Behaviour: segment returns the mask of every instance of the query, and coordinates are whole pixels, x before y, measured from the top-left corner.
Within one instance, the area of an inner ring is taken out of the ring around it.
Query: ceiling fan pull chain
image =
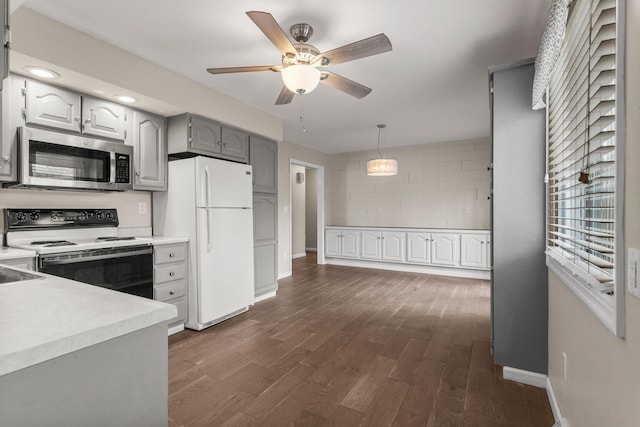
[[[300,95],[301,103],[301,113],[300,117],[301,129],[303,133],[306,132],[306,128],[304,125],[304,98],[301,93]]]

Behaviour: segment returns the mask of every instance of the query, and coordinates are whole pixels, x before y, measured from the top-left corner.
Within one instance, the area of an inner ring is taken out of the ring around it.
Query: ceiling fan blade
[[[280,26],[270,13],[257,11],[245,12],[250,18],[283,55],[286,55],[287,53],[296,54],[296,50],[287,36]]]
[[[320,79],[320,82],[327,85],[344,92],[359,99],[360,99],[368,95],[372,90],[372,89],[334,73],[323,70],[320,72],[328,77]]]
[[[383,33],[377,35],[343,46],[321,54],[319,56],[327,59],[331,65],[338,64],[358,59],[383,53],[392,50],[391,40]]]
[[[230,67],[212,68],[208,68],[207,71],[212,74],[240,73],[245,72],[270,71],[279,71],[280,67],[274,66],[243,66],[239,67]]]
[[[294,93],[290,91],[287,87],[283,85],[282,89],[275,103],[276,105],[280,105],[287,104],[291,103],[295,95]]]

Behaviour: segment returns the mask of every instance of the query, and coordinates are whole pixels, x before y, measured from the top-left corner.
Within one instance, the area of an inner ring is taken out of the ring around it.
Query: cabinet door
[[[341,230],[331,229],[325,230],[325,256],[330,257],[339,257],[342,255],[341,248]]]
[[[390,261],[403,262],[405,261],[405,233],[401,232],[382,232],[382,259]]]
[[[433,233],[431,236],[431,260],[432,264],[436,265],[457,266],[459,261],[459,246],[460,234],[447,234]]]
[[[134,190],[167,190],[167,184],[166,178],[167,170],[166,122],[166,118],[139,111],[134,111],[132,120],[134,129],[133,130],[134,160],[135,167],[134,184]]]
[[[359,258],[359,250],[360,232],[351,230],[343,230],[341,234],[341,248],[343,257],[355,258]]]
[[[214,122],[191,115],[189,125],[189,144],[191,148],[201,152],[204,154],[220,154],[222,142],[221,141],[221,126]]]
[[[232,159],[247,163],[248,159],[249,138],[247,134],[241,131],[224,127],[223,126],[221,133],[222,137],[221,138],[222,143],[221,154]]]
[[[470,235],[462,234],[461,237],[461,250],[460,265],[465,267],[476,268],[487,268],[487,240],[485,235],[469,234]]]
[[[8,29],[10,28],[9,17],[10,15],[9,0],[0,0],[0,12],[3,16],[2,23],[3,32],[2,30],[2,48],[3,52],[0,56],[0,71],[2,80],[6,79],[9,74],[9,69],[10,35]],[[3,82],[0,80],[0,90],[3,90]]]
[[[381,258],[381,247],[382,233],[375,231],[363,231],[361,234],[361,258],[365,259],[380,260]]]
[[[81,129],[80,117],[81,111],[81,98],[79,94],[59,88],[40,83],[35,81],[27,80],[25,91],[25,119],[27,125],[36,125],[50,127],[79,133]]]
[[[254,245],[259,245],[269,243],[275,243],[277,239],[277,200],[276,196],[264,196],[254,196],[253,203],[254,227]]]
[[[407,235],[407,262],[414,263],[427,264],[431,263],[431,236],[429,233],[409,232]]]
[[[17,148],[18,144],[17,137],[17,131],[15,113],[20,110],[15,108],[14,103],[22,97],[18,96],[20,89],[15,79],[9,78],[4,83],[4,87],[0,94],[1,98],[0,109],[1,126],[0,153],[0,181],[15,181],[17,178]]]
[[[276,275],[277,247],[275,244],[254,247],[254,296],[257,297],[277,290],[277,273]]]
[[[249,152],[253,173],[253,191],[265,193],[277,193],[277,142],[268,140],[258,137],[250,136],[250,148]]]
[[[84,96],[82,99],[82,132],[85,134],[120,140],[125,140],[125,114],[126,108],[122,105],[106,101],[101,99]]]

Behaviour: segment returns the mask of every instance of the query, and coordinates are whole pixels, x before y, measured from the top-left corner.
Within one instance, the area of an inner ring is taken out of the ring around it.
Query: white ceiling
[[[400,1],[360,0],[287,1],[283,0],[134,0],[15,0],[33,10],[279,117],[284,120],[284,139],[328,153],[374,149],[377,141],[377,123],[387,123],[384,145],[388,147],[469,139],[489,136],[487,68],[536,56],[551,0],[404,0]],[[296,97],[290,105],[273,105],[282,85],[279,74],[272,72],[212,75],[205,71],[209,67],[280,64],[280,53],[244,13],[251,10],[263,10],[271,13],[287,33],[292,24],[305,21],[315,28],[310,43],[325,51],[383,32],[389,37],[393,45],[392,52],[333,66],[330,70],[372,88],[371,94],[359,100],[322,84],[314,92]],[[305,133],[299,118],[303,110]]]

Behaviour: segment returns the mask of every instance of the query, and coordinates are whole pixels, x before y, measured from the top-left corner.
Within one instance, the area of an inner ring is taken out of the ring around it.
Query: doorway
[[[290,199],[289,204],[291,208],[290,221],[290,260],[289,271],[292,271],[293,259],[305,256],[308,251],[317,251],[317,264],[324,264],[324,167],[319,165],[293,159],[290,159]]]

